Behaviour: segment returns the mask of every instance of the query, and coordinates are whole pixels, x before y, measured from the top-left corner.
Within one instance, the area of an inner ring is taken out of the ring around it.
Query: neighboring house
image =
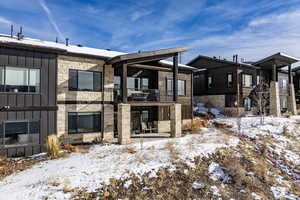
[[[295,88],[295,93],[296,99],[297,109],[300,109],[300,66],[293,69],[294,76],[293,80]]]
[[[253,111],[251,99],[249,97],[250,92],[261,82],[269,84],[270,88],[270,113],[277,116],[281,115],[281,111],[289,110],[293,113],[296,113],[294,91],[292,81],[291,64],[296,62],[299,60],[281,53],[278,53],[256,62],[246,63],[240,63],[235,60],[235,62],[200,55],[187,64],[188,65],[199,69],[194,72],[194,79],[193,83],[194,93],[194,99],[206,103],[208,102],[217,107],[223,108],[232,112],[236,112],[236,106],[237,104],[241,113],[245,112],[245,113]],[[287,71],[282,70],[282,68],[288,66],[289,70]]]
[[[0,154],[10,156],[26,156],[45,151],[45,144],[48,135],[56,134],[66,143],[74,143],[91,142],[97,140],[111,140],[115,137],[119,138],[119,143],[124,144],[129,143],[132,135],[144,131],[140,128],[151,129],[155,132],[172,132],[173,137],[179,136],[185,123],[192,119],[192,67],[178,63],[178,54],[186,50],[186,48],[178,48],[144,52],[129,54],[107,50],[97,49],[45,41],[27,38],[19,38],[1,35],[0,42]],[[163,60],[168,58],[173,58],[173,62]]]

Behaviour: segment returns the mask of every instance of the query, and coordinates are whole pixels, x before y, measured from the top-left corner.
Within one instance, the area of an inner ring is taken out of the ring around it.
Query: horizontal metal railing
[[[160,100],[160,91],[157,89],[127,89],[127,100],[130,102],[159,102]],[[115,101],[120,102],[121,100],[121,94],[120,89],[115,89],[114,91],[114,95]]]

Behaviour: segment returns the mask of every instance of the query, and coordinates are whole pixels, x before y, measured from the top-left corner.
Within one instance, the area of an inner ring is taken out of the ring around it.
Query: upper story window
[[[184,80],[177,80],[178,86],[178,95],[181,96],[185,96],[186,94],[186,81]],[[173,79],[167,79],[167,95],[171,96],[172,94],[173,96]]]
[[[21,92],[25,92],[25,93],[29,92],[36,93],[40,92],[40,69],[23,68],[15,67],[10,67],[6,66],[8,67],[0,67],[0,92],[14,92],[16,93]]]
[[[252,87],[253,81],[253,76],[249,74],[243,74],[242,77],[242,81],[243,87]]]
[[[173,95],[173,80],[171,79],[167,79],[167,95]]]
[[[232,73],[228,73],[227,76],[227,86],[228,88],[232,88],[233,86],[233,74]]]
[[[208,88],[212,88],[213,82],[213,77],[212,76],[208,76]]]
[[[183,96],[187,95],[186,94],[186,81],[184,80],[178,80],[178,95]]]
[[[100,92],[102,88],[102,81],[101,72],[90,71],[74,70],[70,69],[69,72],[69,90],[72,91],[93,91]]]

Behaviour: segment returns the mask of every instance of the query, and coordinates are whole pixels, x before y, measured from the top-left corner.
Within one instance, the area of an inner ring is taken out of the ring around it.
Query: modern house
[[[250,92],[260,83],[265,83],[269,85],[270,89],[270,114],[276,116],[280,116],[282,111],[287,110],[293,114],[297,113],[296,108],[295,95],[291,65],[300,60],[282,53],[278,53],[255,62],[248,62],[246,63],[237,61],[237,56],[234,56],[233,62],[223,59],[219,59],[215,57],[209,57],[200,55],[188,63],[188,65],[199,69],[194,72],[194,80],[193,84],[194,92],[194,99],[206,103],[208,102],[217,107],[223,108],[229,111],[236,112],[238,106],[241,114],[253,111],[251,99],[249,96]],[[283,70],[284,66],[288,68],[288,70]]]
[[[173,137],[180,136],[184,124],[192,119],[192,72],[194,68],[178,63],[178,54],[184,52],[187,48],[177,48],[135,53],[130,54],[108,50],[89,48],[78,45],[69,45],[67,40],[65,44],[14,36],[0,35],[0,155],[6,155],[10,157],[19,156],[26,156],[45,151],[45,144],[48,135],[57,134],[65,143],[75,143],[90,142],[101,139],[109,141],[117,136],[120,144],[130,143],[131,134],[137,134],[150,129],[155,132],[171,132]],[[173,61],[166,61],[169,57]]]

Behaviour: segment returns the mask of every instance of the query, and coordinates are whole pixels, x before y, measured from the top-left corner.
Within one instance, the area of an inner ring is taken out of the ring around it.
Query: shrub
[[[58,158],[60,155],[60,148],[58,138],[56,135],[49,135],[47,139],[47,144],[46,144],[48,152],[48,156],[51,158]]]
[[[208,120],[194,119],[190,122],[186,123],[185,128],[187,130],[193,132],[191,133],[196,133],[200,132],[201,128],[206,127],[206,128],[210,128],[211,126],[209,121]]]

